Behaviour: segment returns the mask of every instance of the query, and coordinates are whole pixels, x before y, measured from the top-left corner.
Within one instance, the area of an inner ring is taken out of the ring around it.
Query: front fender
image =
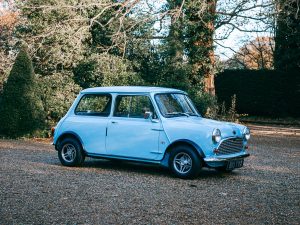
[[[163,158],[161,162],[161,165],[165,167],[169,167],[169,161],[170,153],[175,146],[183,144],[188,145],[194,148],[198,154],[202,159],[206,157],[205,156],[204,153],[202,149],[199,145],[192,141],[187,139],[180,139],[173,142],[168,146]]]

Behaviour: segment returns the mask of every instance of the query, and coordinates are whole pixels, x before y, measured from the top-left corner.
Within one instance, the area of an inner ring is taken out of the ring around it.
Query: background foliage
[[[42,101],[46,115],[46,124],[52,125],[61,118],[62,118],[69,108],[73,102],[75,98],[80,91],[81,90],[80,86],[75,83],[73,79],[73,74],[67,71],[66,72],[56,73],[52,74],[48,76],[43,76],[39,75],[38,80],[40,92],[40,97]]]
[[[136,85],[143,84],[142,78],[134,71],[132,66],[128,60],[109,54],[93,54],[83,61],[79,62],[79,64],[73,69],[74,77],[74,81],[83,88],[95,87],[100,86],[113,86]]]
[[[127,85],[140,85],[172,87],[184,90],[189,93],[200,113],[207,117],[236,121],[235,105],[241,113],[269,115],[298,115],[292,106],[299,91],[299,80],[294,72],[269,72],[265,70],[299,71],[300,34],[299,7],[298,0],[248,0],[212,0],[202,1],[166,0],[158,2],[153,0],[124,0],[120,1],[104,0],[85,0],[81,1],[57,0],[5,0],[0,3],[0,100],[6,98],[2,88],[10,83],[8,76],[16,57],[23,41],[28,45],[28,53],[37,77],[38,88],[40,92],[36,93],[35,87],[30,91],[43,106],[43,115],[44,129],[56,123],[66,112],[81,89],[98,86]],[[222,46],[235,52],[227,62],[222,62],[215,57],[215,45],[221,46],[220,41],[225,39],[236,30],[247,33],[255,32],[257,37],[250,39],[237,51],[230,47]],[[221,73],[217,79],[217,96],[214,95],[214,76],[223,68],[230,69],[248,69],[263,70],[259,72],[242,71]],[[256,96],[266,101],[254,100],[248,96]],[[3,12],[2,2],[6,2],[8,6]],[[18,70],[20,79],[24,71]]]

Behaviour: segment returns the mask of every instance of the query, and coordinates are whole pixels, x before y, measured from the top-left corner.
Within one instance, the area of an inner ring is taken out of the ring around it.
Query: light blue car
[[[215,121],[201,117],[185,92],[177,89],[154,87],[122,87],[103,87],[91,88],[81,91],[66,115],[59,121],[54,132],[54,145],[61,163],[66,166],[77,166],[82,164],[86,156],[96,158],[125,160],[137,162],[156,164],[169,168],[179,178],[192,178],[197,176],[203,167],[208,167],[223,171],[230,171],[243,166],[244,158],[249,156],[246,150],[248,148],[247,143],[250,137],[250,130],[245,126],[233,123]]]

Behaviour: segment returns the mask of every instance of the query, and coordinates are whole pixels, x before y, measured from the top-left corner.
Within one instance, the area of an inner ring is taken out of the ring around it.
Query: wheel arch
[[[187,139],[179,139],[169,144],[166,150],[162,162],[161,160],[161,164],[165,167],[168,167],[169,165],[169,158],[171,150],[177,146],[181,145],[185,145],[191,147],[196,153],[202,161],[205,156],[201,147],[197,144],[192,141],[191,141]]]
[[[82,140],[79,136],[79,135],[74,132],[68,131],[70,132],[65,132],[60,135],[57,140],[55,144],[55,149],[58,150],[60,144],[63,139],[68,138],[72,138],[78,141],[81,145],[84,152],[85,152],[84,146]]]

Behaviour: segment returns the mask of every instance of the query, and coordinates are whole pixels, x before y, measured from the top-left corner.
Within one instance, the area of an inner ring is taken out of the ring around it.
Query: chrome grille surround
[[[218,149],[217,155],[223,155],[239,153],[239,152],[243,151],[243,140],[242,138],[238,138],[234,137],[236,138],[231,138],[225,139],[221,142],[217,149]]]

